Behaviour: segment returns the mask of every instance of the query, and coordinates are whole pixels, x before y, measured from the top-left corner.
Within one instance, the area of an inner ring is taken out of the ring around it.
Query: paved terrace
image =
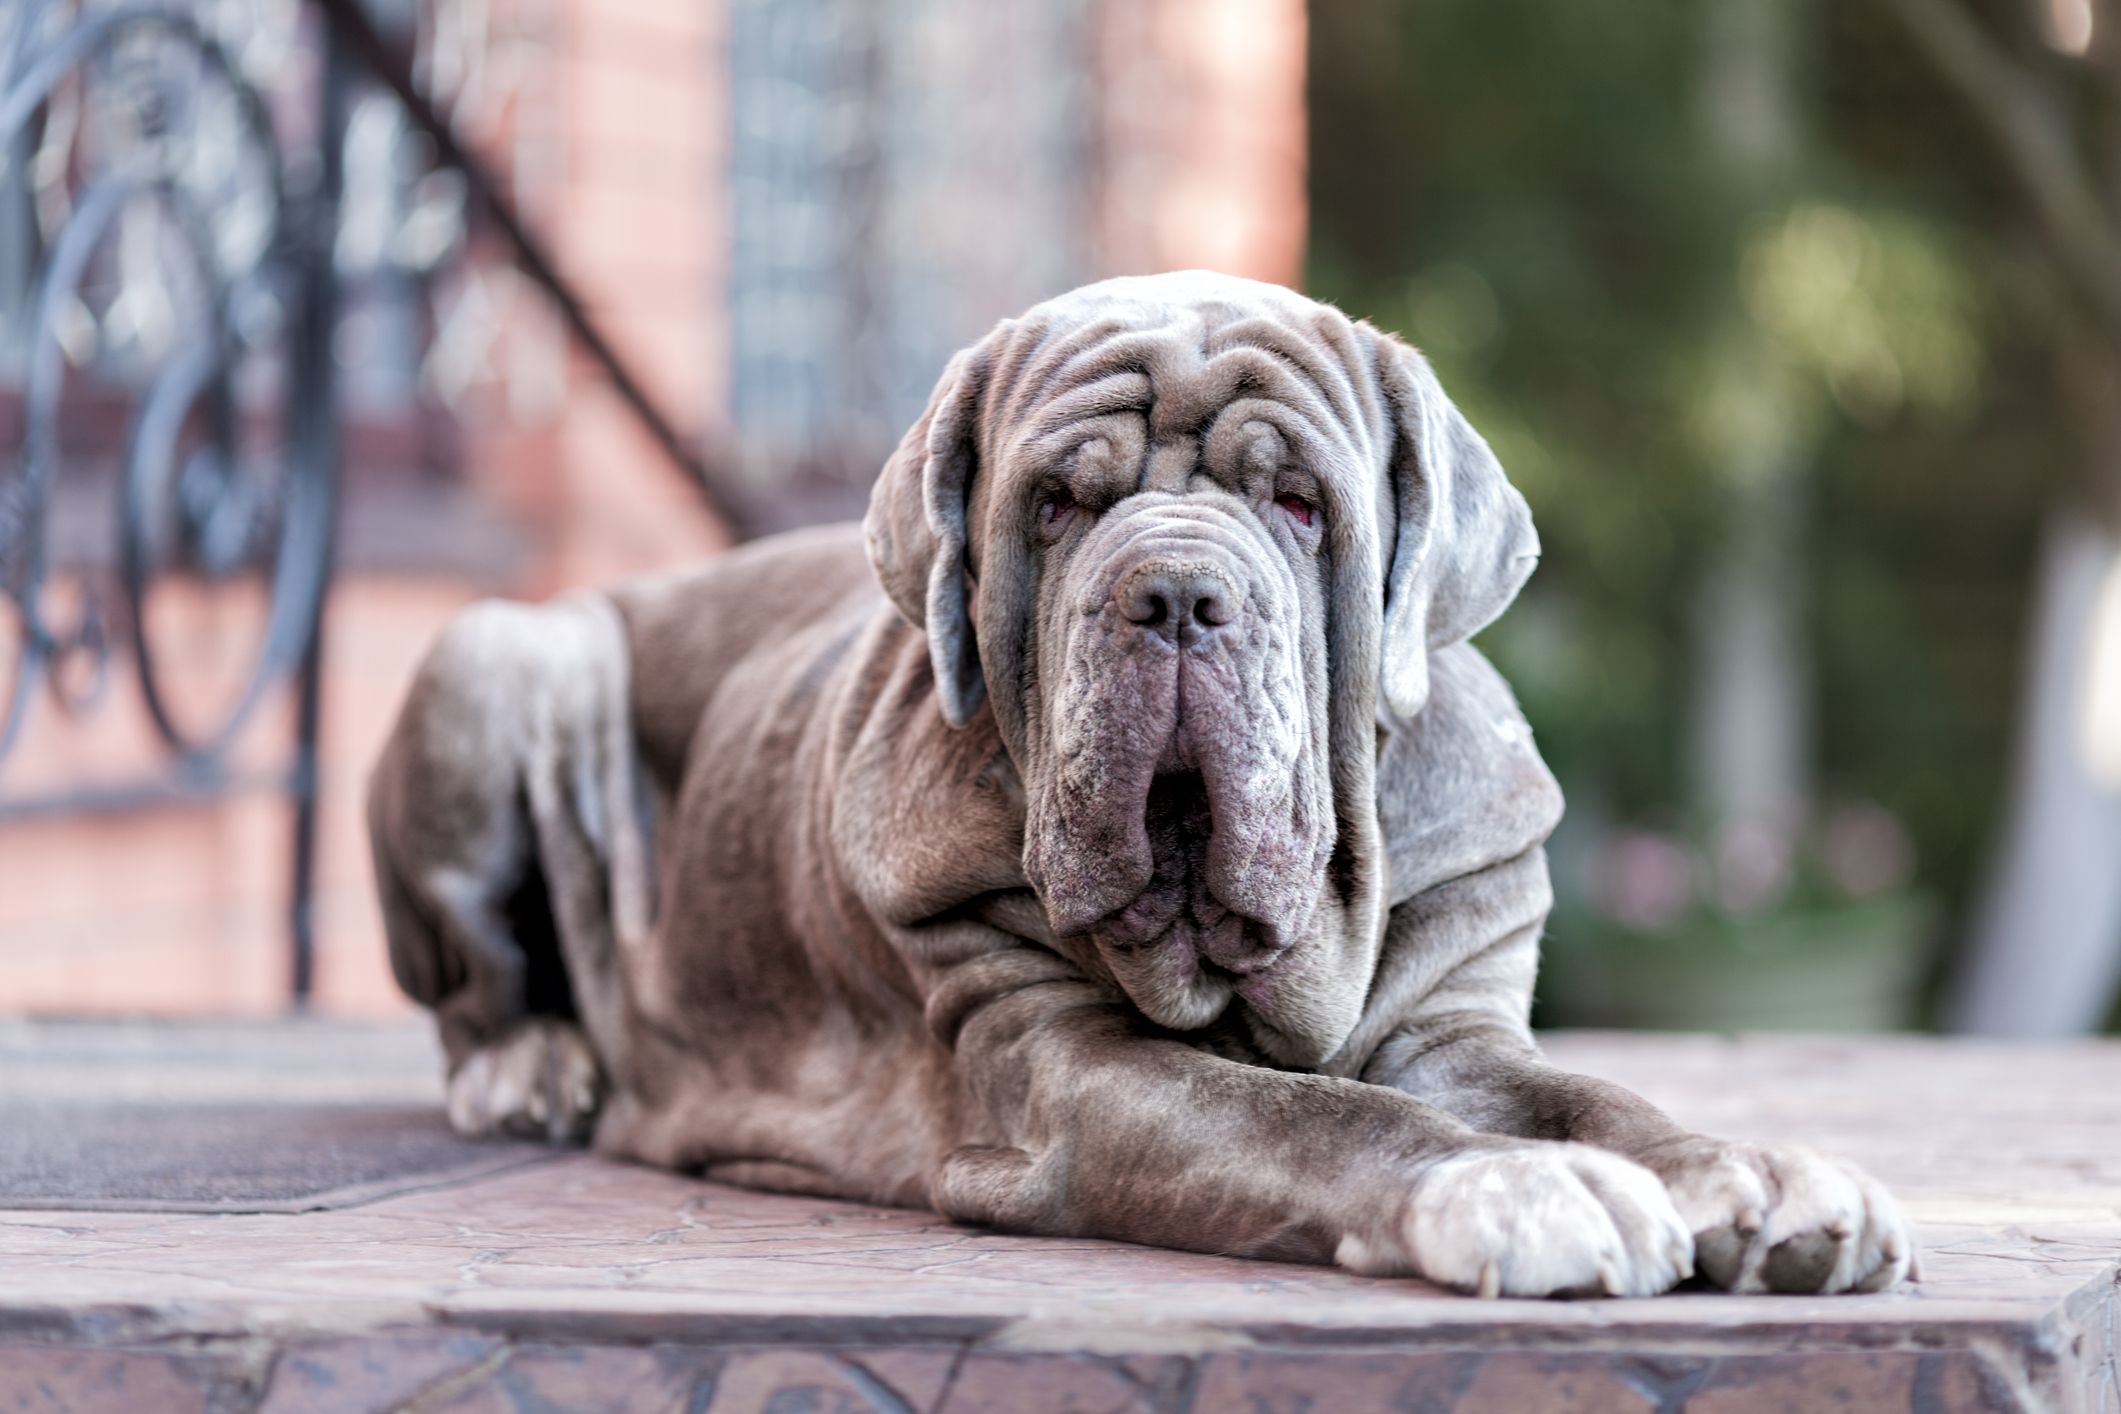
[[[925,1214],[757,1194],[571,1154],[459,1143],[440,1128],[433,1050],[419,1029],[317,1024],[209,1027],[0,1022],[0,1410],[709,1410],[713,1411],[1236,1410],[2120,1410],[2121,1046],[2020,1047],[1941,1041],[1554,1037],[1558,1058],[1642,1089],[1697,1127],[1736,1136],[1783,1135],[1848,1152],[1897,1187],[1921,1230],[1923,1281],[1897,1294],[1835,1299],[1684,1294],[1650,1301],[1476,1302],[1418,1284],[1096,1242],[1007,1238]]]

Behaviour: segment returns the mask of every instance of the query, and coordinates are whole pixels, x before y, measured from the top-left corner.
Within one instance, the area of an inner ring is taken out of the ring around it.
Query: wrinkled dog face
[[[1312,923],[1336,833],[1327,758],[1329,689],[1324,508],[1317,478],[1269,420],[1246,415],[1219,437],[1213,420],[1232,400],[1213,395],[1242,380],[1258,349],[1241,343],[1186,370],[1188,385],[1135,409],[1061,425],[1020,454],[1031,497],[1037,582],[1026,725],[1033,758],[1025,868],[1057,932],[1092,936],[1120,985],[1153,1021],[1185,1030],[1214,1020],[1240,985],[1271,970]]]
[[[1190,272],[1091,285],[1006,323],[956,360],[879,483],[868,521],[872,558],[901,611],[928,630],[940,705],[961,725],[987,697],[1028,798],[1023,867],[1057,938],[1094,943],[1094,958],[1148,1019],[1177,1030],[1203,1027],[1241,999],[1256,1041],[1283,1060],[1314,1063],[1339,1044],[1359,1012],[1383,919],[1374,776],[1377,722],[1412,715],[1426,695],[1426,652],[1477,630],[1513,596],[1537,551],[1522,503],[1411,349],[1278,287]]]

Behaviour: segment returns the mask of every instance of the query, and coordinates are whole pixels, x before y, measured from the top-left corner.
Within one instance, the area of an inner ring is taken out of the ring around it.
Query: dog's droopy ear
[[[904,436],[875,484],[864,527],[869,557],[886,592],[909,623],[926,631],[937,694],[945,718],[954,728],[966,725],[984,700],[984,683],[967,603],[967,500],[977,460],[978,414],[989,362],[985,342],[956,354],[945,369],[924,412]]]
[[[1528,508],[1486,443],[1444,393],[1426,358],[1393,337],[1379,334],[1378,378],[1394,427],[1390,472],[1397,521],[1386,588],[1380,691],[1381,704],[1400,720],[1416,716],[1428,698],[1428,653],[1471,636],[1500,615],[1535,569],[1540,547]]]

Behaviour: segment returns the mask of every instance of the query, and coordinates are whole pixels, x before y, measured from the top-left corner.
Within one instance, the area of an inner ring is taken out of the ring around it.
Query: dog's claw
[[[1600,1286],[1608,1296],[1620,1296],[1624,1289],[1618,1264],[1609,1258],[1600,1262],[1598,1270]]]
[[[1498,1265],[1492,1261],[1482,1265],[1475,1294],[1480,1299],[1497,1299],[1500,1293],[1500,1279]]]

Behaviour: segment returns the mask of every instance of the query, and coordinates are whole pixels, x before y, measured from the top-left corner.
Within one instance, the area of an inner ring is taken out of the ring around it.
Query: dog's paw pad
[[[1729,1288],[1738,1281],[1753,1234],[1733,1223],[1701,1231],[1695,1235],[1695,1254],[1697,1270],[1707,1280],[1716,1286]]]
[[[1763,1266],[1763,1278],[1769,1290],[1781,1293],[1811,1293],[1821,1291],[1829,1283],[1841,1254],[1841,1238],[1829,1232],[1813,1231],[1785,1239],[1768,1251]]]

